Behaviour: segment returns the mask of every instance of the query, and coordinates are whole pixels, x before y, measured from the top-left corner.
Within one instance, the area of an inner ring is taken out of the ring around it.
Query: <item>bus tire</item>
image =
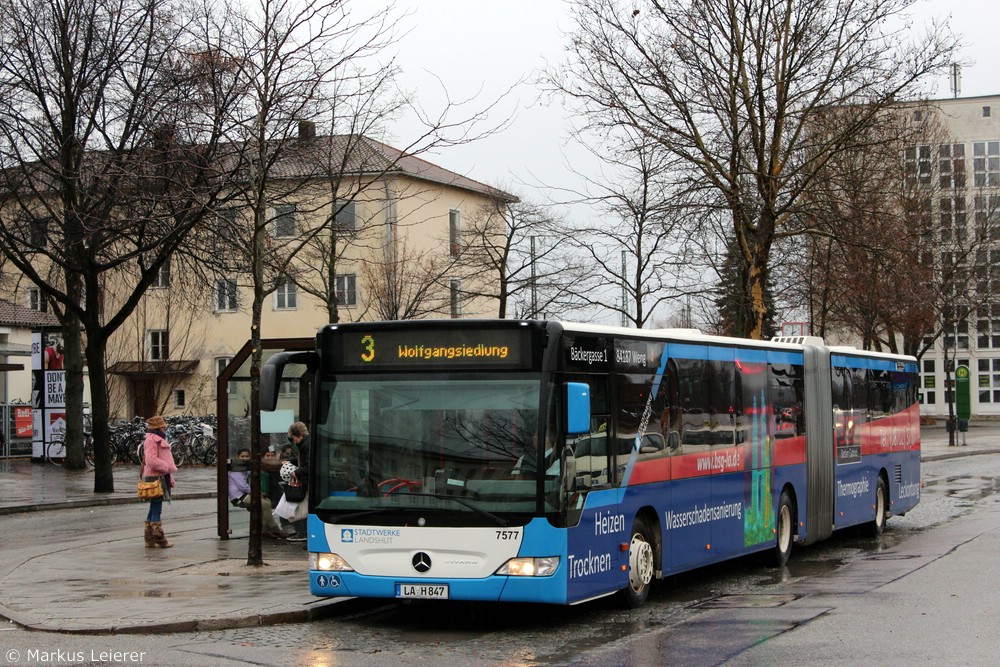
[[[651,533],[644,520],[640,517],[635,517],[630,535],[629,551],[628,584],[619,594],[625,607],[632,609],[642,606],[648,597],[654,573],[654,544]]]
[[[875,501],[875,513],[872,521],[864,526],[864,531],[867,536],[874,538],[879,537],[883,532],[886,522],[887,498],[887,488],[883,477],[880,475],[877,482]]]
[[[794,505],[787,490],[783,490],[781,494],[776,515],[776,541],[771,553],[770,561],[772,566],[777,568],[784,567],[788,561],[792,550],[794,530]]]

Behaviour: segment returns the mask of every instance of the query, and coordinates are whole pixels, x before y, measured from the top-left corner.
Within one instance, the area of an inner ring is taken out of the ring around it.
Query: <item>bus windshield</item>
[[[541,381],[537,375],[465,376],[458,380],[454,374],[407,374],[388,376],[340,376],[334,381],[321,381],[318,388],[322,404],[329,408],[313,432],[317,468],[310,476],[319,500],[315,511],[322,519],[350,521],[354,515],[364,515],[364,523],[414,525],[416,510],[425,521],[430,517],[439,524],[464,525],[511,521],[511,513],[526,516],[555,509],[546,505],[539,508],[539,469],[543,478],[542,489],[558,489],[558,462],[534,463],[546,453],[536,445]]]

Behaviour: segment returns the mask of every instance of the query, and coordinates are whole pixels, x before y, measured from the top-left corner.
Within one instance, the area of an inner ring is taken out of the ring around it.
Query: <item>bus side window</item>
[[[590,433],[570,435],[566,442],[573,447],[576,461],[576,490],[585,490],[608,485],[611,481],[609,470],[609,460],[608,430],[609,419],[607,397],[607,379],[591,376],[584,379],[590,385],[591,397]]]

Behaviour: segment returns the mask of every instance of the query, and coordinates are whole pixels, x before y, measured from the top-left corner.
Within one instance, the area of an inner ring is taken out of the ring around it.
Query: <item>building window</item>
[[[170,284],[170,261],[168,258],[161,266],[156,275],[151,285],[152,288],[167,288]]]
[[[944,144],[939,147],[939,158],[938,162],[940,186],[944,188],[961,189],[965,187],[965,144]]]
[[[983,106],[982,109],[982,117],[987,118],[991,117],[991,107],[989,106]]]
[[[186,407],[186,399],[185,390],[181,389],[177,389],[173,391],[173,404],[174,408],[182,408]]]
[[[347,306],[354,306],[357,304],[356,283],[356,274],[338,274],[335,279],[335,297],[338,305]]]
[[[213,288],[213,295],[215,310],[217,312],[231,312],[236,311],[238,306],[237,299],[237,285],[235,280],[220,278],[215,280]]]
[[[149,356],[150,360],[165,360],[169,359],[169,338],[168,331],[164,330],[151,330],[148,332],[149,344]]]
[[[294,237],[296,233],[295,218],[295,208],[291,205],[280,205],[274,207],[273,236],[276,238],[283,238]]]
[[[218,379],[232,360],[232,357],[219,357],[215,359],[215,371],[216,369],[215,377]],[[227,385],[225,393],[229,394],[234,393],[233,384],[227,383]]]
[[[35,287],[31,287],[27,289],[27,304],[30,309],[44,313],[48,311],[48,304],[39,288]]]
[[[947,350],[962,350],[964,351],[969,349],[968,322],[962,321],[954,324],[954,332],[949,332],[944,335],[944,344]]]
[[[279,388],[279,396],[285,398],[297,397],[299,393],[299,380],[295,379],[291,380],[285,380],[280,383]]]
[[[973,142],[973,161],[974,183],[975,187],[993,187],[1000,186],[1000,141],[991,141],[987,142]]]
[[[979,403],[1000,403],[1000,359],[978,359],[978,377]]]
[[[981,239],[1000,240],[1000,196],[995,194],[987,195],[978,194],[973,197],[974,207],[974,217],[976,228],[976,238]]]
[[[227,208],[218,211],[215,219],[216,225],[216,233],[215,242],[221,245],[226,245],[231,244],[237,237],[237,212],[235,208]]]
[[[923,115],[922,110],[914,110],[913,113],[913,119],[916,121],[922,121],[923,117]]]
[[[461,252],[461,241],[460,212],[457,210],[449,210],[449,247],[451,257],[457,257]]]
[[[920,145],[906,148],[904,152],[904,173],[908,184],[913,185],[917,183],[924,184],[929,184],[931,181],[931,147],[928,145]]]
[[[28,239],[31,247],[41,249],[48,247],[48,218],[40,217],[33,217],[28,220]]]
[[[934,405],[935,401],[936,377],[935,372],[936,364],[934,359],[923,359],[922,364],[920,388],[921,386],[921,404]]]
[[[294,310],[297,306],[297,298],[296,285],[294,281],[291,277],[286,276],[279,279],[274,296],[274,310]]]
[[[1000,349],[1000,304],[995,304],[991,306],[981,306],[979,310],[979,315],[976,322],[977,336],[977,347],[981,349]],[[981,365],[983,360],[978,360]]]
[[[452,318],[460,318],[462,313],[461,304],[461,279],[453,278],[450,282],[450,314]]]
[[[966,203],[964,197],[947,197],[939,200],[941,241],[945,243],[962,243],[966,241],[967,222],[966,215]]]
[[[351,201],[347,202],[338,200],[335,207],[337,207],[334,220],[337,232],[341,234],[348,234],[356,231],[356,211],[355,202]]]

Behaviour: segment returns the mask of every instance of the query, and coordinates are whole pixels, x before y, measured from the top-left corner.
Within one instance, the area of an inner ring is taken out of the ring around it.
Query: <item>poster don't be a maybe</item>
[[[65,371],[63,366],[64,350],[62,336],[57,332],[43,332],[33,332],[32,345],[32,456],[39,459],[44,458],[46,449],[53,440],[61,441],[65,430],[66,419],[65,408]],[[53,456],[61,456],[62,452],[49,452]]]

